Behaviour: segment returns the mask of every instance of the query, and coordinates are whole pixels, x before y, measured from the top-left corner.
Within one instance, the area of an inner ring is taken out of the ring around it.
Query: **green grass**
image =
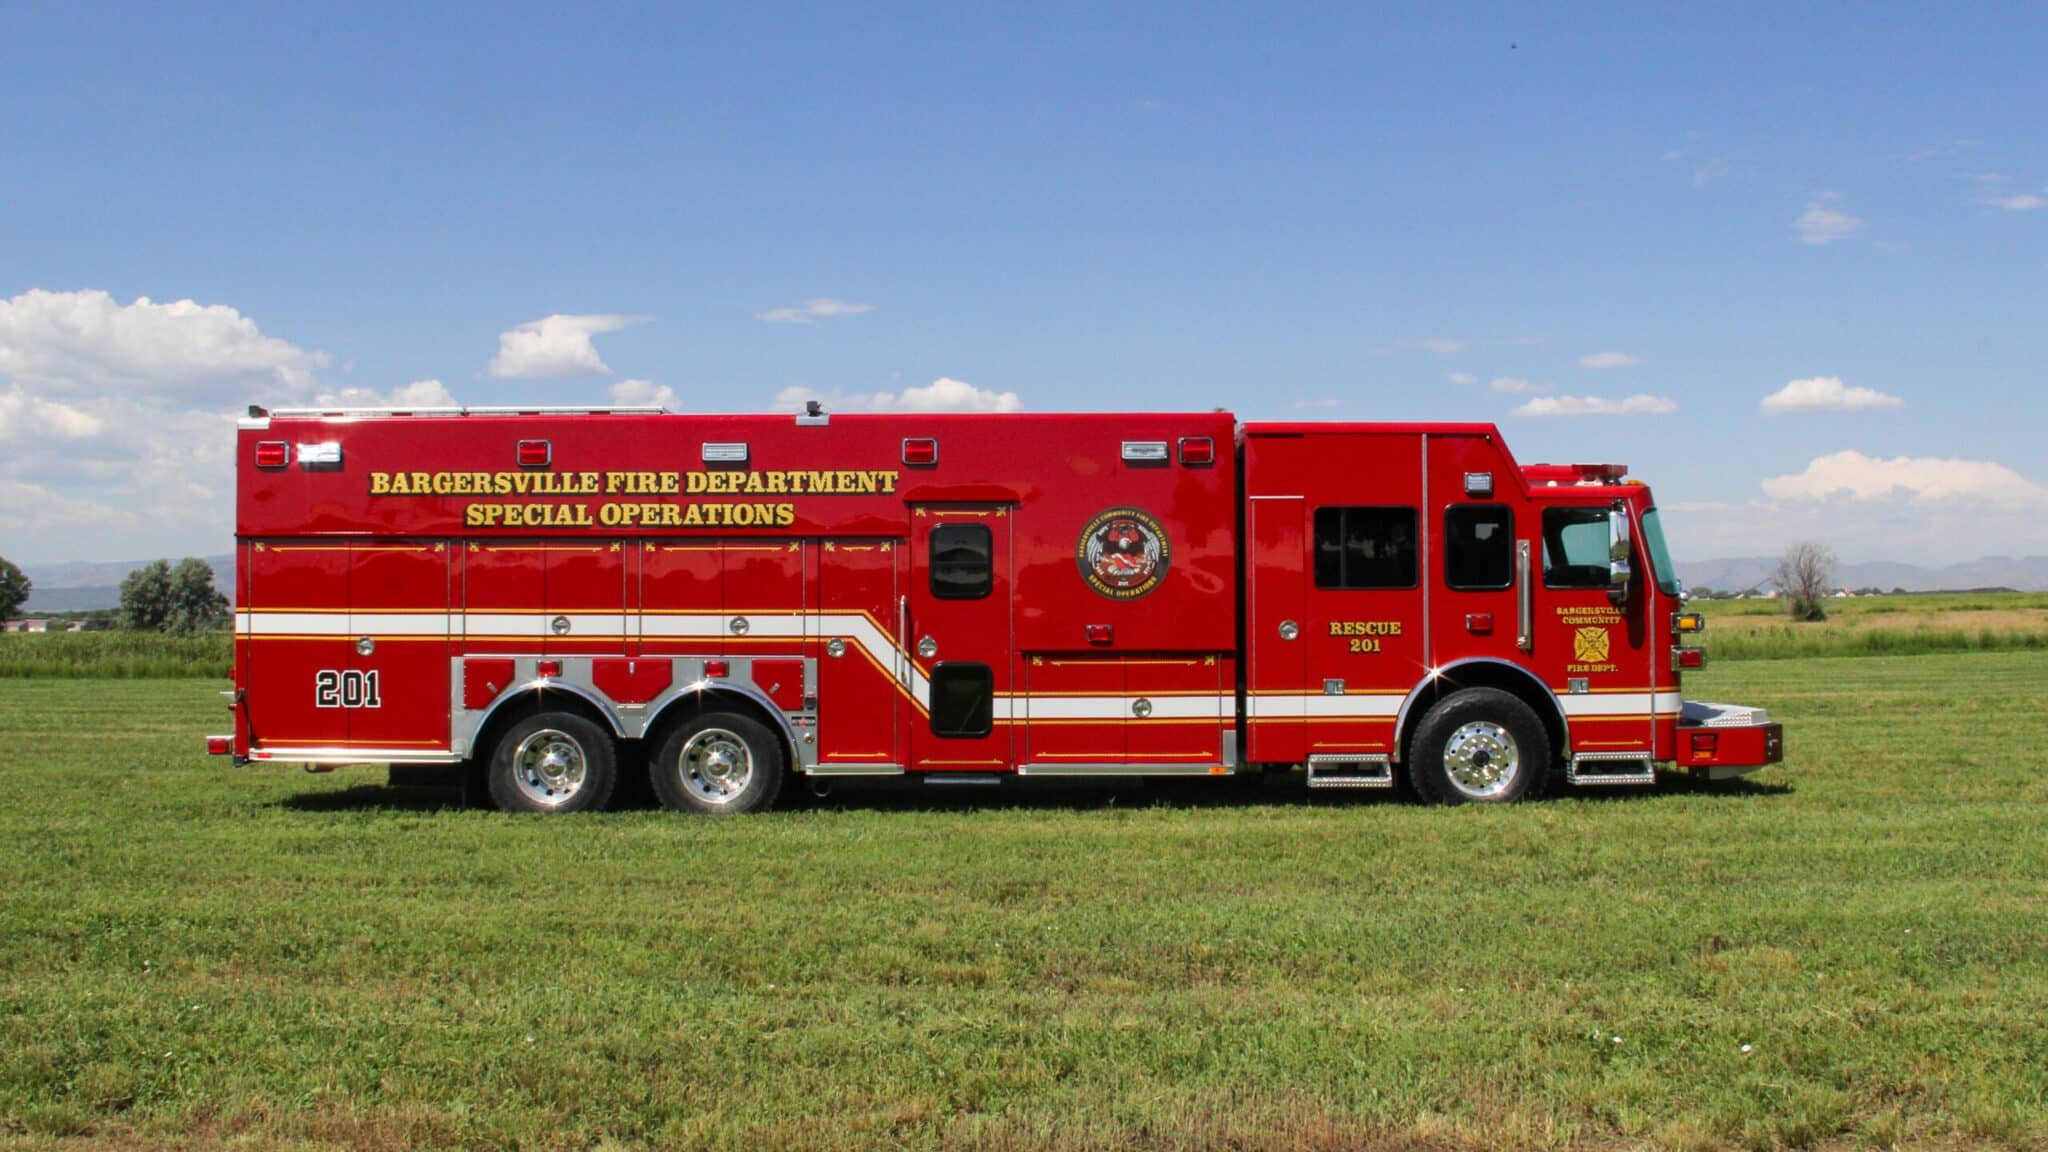
[[[1708,628],[1703,639],[1710,661],[1880,655],[1890,656],[1953,652],[2048,649],[2048,593],[2001,593],[1997,594],[1941,594],[1830,599],[1823,603],[1829,617],[1823,622],[1795,623],[1788,619],[1784,601],[1697,601],[1692,607],[1707,618]]]
[[[0,634],[0,678],[147,679],[174,677],[226,678],[232,663],[233,638],[229,631],[180,635],[148,632],[108,631],[98,632],[35,634]]]
[[[2040,1147],[2048,1138],[2048,776],[2038,763],[2048,652],[1736,663],[1688,679],[1697,696],[1766,705],[1787,724],[1791,761],[1742,784],[1556,800],[1508,809],[1426,809],[1380,797],[1314,798],[1276,785],[836,797],[826,805],[731,821],[642,812],[514,819],[383,787],[381,772],[232,768],[198,754],[198,737],[223,719],[213,682],[0,682],[0,834],[10,865],[0,896],[0,1143],[56,1147],[1091,1148]]]

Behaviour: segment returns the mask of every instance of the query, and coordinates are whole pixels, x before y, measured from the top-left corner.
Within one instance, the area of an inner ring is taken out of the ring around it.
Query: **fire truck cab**
[[[1719,779],[1780,760],[1783,733],[1758,709],[1684,702],[1680,673],[1703,662],[1648,489],[1612,465],[1517,465],[1493,425],[1239,424],[1228,414],[686,416],[636,408],[252,411],[239,430],[234,729],[208,746],[241,762],[468,765],[478,790],[506,810],[569,811],[603,807],[622,771],[645,769],[662,803],[682,811],[739,812],[768,808],[790,777],[909,775],[954,783],[1030,775],[1207,776],[1300,769],[1311,787],[1388,788],[1404,782],[1427,801],[1519,801],[1553,784],[1649,784],[1661,762]]]

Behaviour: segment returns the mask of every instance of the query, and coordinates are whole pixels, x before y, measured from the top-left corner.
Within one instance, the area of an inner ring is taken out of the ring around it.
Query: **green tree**
[[[120,587],[121,623],[126,628],[139,631],[164,631],[168,623],[171,611],[171,570],[168,561],[160,559],[131,571],[123,580]]]
[[[27,601],[32,590],[32,581],[12,562],[0,557],[0,624],[12,618],[20,607]]]
[[[228,599],[214,588],[214,573],[210,565],[199,559],[187,557],[169,573],[169,609],[166,626],[169,631],[184,633],[214,630],[225,626],[229,618]]]

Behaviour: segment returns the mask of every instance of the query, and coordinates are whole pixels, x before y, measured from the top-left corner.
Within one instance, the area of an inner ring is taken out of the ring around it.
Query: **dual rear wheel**
[[[756,812],[770,807],[780,792],[786,772],[786,756],[780,738],[755,719],[738,713],[706,712],[675,727],[654,748],[647,764],[652,789],[666,809],[716,814]],[[498,738],[485,772],[490,796],[497,809],[508,812],[576,812],[602,809],[611,799],[619,778],[618,748],[609,731],[574,712],[541,712],[513,724]]]

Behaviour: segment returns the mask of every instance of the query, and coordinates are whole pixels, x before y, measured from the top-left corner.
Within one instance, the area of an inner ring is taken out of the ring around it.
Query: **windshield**
[[[1681,595],[1681,584],[1672,561],[1661,526],[1660,515],[1654,507],[1643,512],[1641,519],[1643,537],[1654,569],[1658,588],[1667,595],[1675,597]]]

